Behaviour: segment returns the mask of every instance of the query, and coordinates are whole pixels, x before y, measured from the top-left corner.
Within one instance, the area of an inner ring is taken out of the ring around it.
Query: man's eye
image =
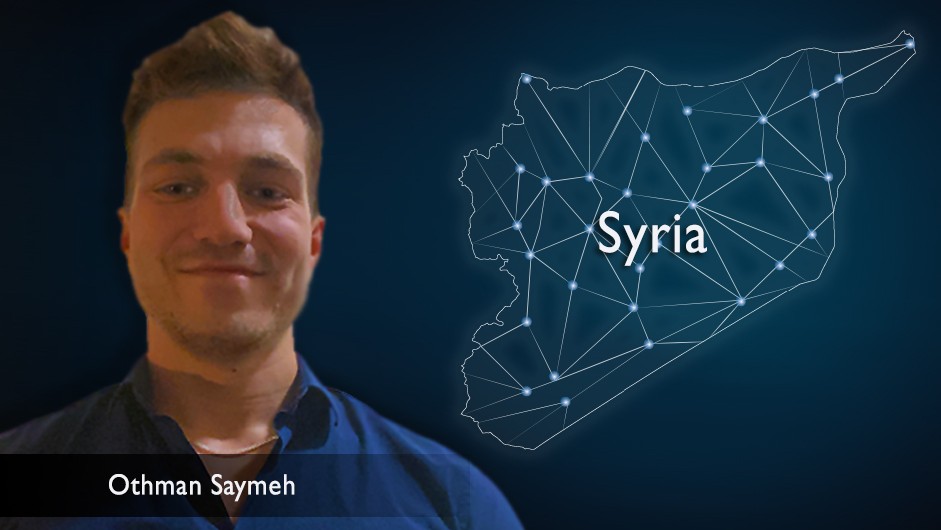
[[[288,197],[285,194],[275,188],[267,187],[261,187],[252,191],[252,195],[265,201],[281,201]]]
[[[173,183],[161,187],[157,189],[157,192],[163,194],[171,196],[177,196],[190,195],[195,191],[195,187],[191,185],[183,183]]]

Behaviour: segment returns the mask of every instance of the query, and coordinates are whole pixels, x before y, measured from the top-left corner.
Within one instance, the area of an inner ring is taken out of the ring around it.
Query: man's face
[[[300,115],[282,100],[266,95],[211,91],[193,98],[165,100],[150,109],[139,125],[132,151],[133,188],[129,206],[118,211],[123,226],[121,240],[136,293],[149,321],[158,324],[174,341],[196,353],[202,350],[224,354],[259,347],[288,330],[304,304],[313,270],[319,257],[324,219],[311,216],[308,191],[308,131]]]

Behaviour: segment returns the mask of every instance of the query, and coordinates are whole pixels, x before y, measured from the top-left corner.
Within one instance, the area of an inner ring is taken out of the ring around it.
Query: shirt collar
[[[342,408],[333,392],[321,383],[303,357],[297,354],[298,371],[279,412],[275,419],[275,423],[289,423],[305,426],[318,419],[323,419],[322,409],[326,406],[330,411],[326,418],[329,423],[325,427],[336,427],[339,423]],[[150,368],[146,356],[142,356],[134,365],[121,384],[131,392],[133,396],[152,417],[157,415],[153,406]]]
[[[331,412],[331,424],[337,425],[341,408],[334,393],[327,387],[320,382],[307,362],[302,356],[297,355],[298,372],[293,383],[283,406],[281,412],[292,415],[297,415],[304,412],[306,408],[314,401],[321,401],[325,398]]]

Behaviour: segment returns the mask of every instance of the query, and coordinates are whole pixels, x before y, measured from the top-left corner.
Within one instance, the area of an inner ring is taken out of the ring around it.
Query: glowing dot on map
[[[532,80],[532,78],[531,76],[527,74],[523,74],[521,80],[524,84],[530,84]]]
[[[632,190],[629,188],[624,188],[622,192],[623,197],[628,198],[630,198],[632,195]]]
[[[844,77],[843,75],[838,73],[839,74],[836,74],[834,78],[834,82],[838,84],[842,84],[843,83],[845,78]]]
[[[636,312],[638,309],[638,307],[636,303],[630,303],[628,307],[630,312]]]
[[[594,225],[588,224],[586,225],[585,226],[584,231],[587,233],[592,233],[594,229],[593,226]]]
[[[649,133],[645,132],[641,134],[641,141],[644,142],[648,142],[650,141],[650,137]]]
[[[692,108],[689,106],[684,106],[683,109],[683,114],[686,116],[690,116],[692,113]]]
[[[549,186],[551,184],[551,180],[548,176],[544,176],[541,180],[542,185],[545,187],[545,186]]]
[[[712,166],[710,164],[706,163],[704,163],[701,168],[704,173],[708,173],[712,170]]]
[[[521,230],[522,224],[520,221],[514,221],[512,225],[512,227],[513,229],[518,231]]]
[[[763,125],[768,123],[768,119],[767,116],[763,115],[760,115],[758,121],[759,123]]]
[[[915,48],[915,44],[914,39],[909,38],[905,43],[905,47],[909,49],[913,49]]]
[[[571,401],[570,398],[566,397],[562,397],[564,398],[561,398],[560,403],[562,407],[567,407],[569,406]]]
[[[527,386],[523,386],[521,390],[521,394],[525,397],[529,397],[532,393],[532,389]]]
[[[568,285],[569,290],[574,291],[578,288],[578,285],[576,281],[574,280],[573,280],[569,282]]]
[[[775,269],[779,271],[784,270],[785,266],[784,262],[782,261],[777,261],[775,265]]]
[[[762,157],[760,157],[756,159],[755,164],[759,167],[765,167],[766,163],[764,158]]]
[[[556,371],[551,371],[549,374],[549,378],[551,381],[555,381],[559,379],[559,373]]]
[[[531,250],[527,250],[525,253],[525,257],[527,260],[531,260],[534,259],[535,255],[533,251]]]
[[[746,303],[746,299],[743,297],[739,297],[736,302],[739,307],[744,306]]]
[[[691,200],[689,203],[689,208],[693,210],[695,210],[698,206],[698,202],[695,200]]]
[[[518,164],[515,166],[515,170],[518,174],[522,174],[525,170],[525,166],[522,164]]]
[[[635,271],[639,274],[644,272],[645,268],[644,264],[642,263],[638,263],[635,267]]]
[[[809,230],[807,234],[807,238],[812,239],[816,239],[817,235],[816,231],[812,229],[810,230]]]
[[[815,89],[811,89],[810,93],[809,91],[809,96],[813,99],[817,99],[819,96],[819,91]]]
[[[522,319],[521,324],[524,327],[530,327],[532,323],[532,319],[527,316]]]
[[[828,172],[827,171],[824,175],[824,180],[827,182],[831,182],[833,179],[832,173]]]
[[[595,179],[595,174],[594,176],[593,172],[589,172],[585,174],[584,177],[586,181],[591,182]]]
[[[647,349],[651,349],[654,347],[654,343],[652,340],[648,339],[644,341],[644,348]]]

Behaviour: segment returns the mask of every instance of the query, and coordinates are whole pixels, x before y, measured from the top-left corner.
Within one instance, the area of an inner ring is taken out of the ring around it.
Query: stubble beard
[[[221,328],[210,331],[198,330],[186,324],[184,320],[171,311],[160,315],[151,315],[167,333],[173,342],[196,357],[212,362],[233,361],[249,357],[259,351],[269,348],[273,348],[290,326],[290,321],[285,323],[283,318],[276,317],[265,325],[252,324],[235,321]]]
[[[261,315],[239,314],[229,316],[226,321],[216,320],[222,315],[215,315],[216,321],[204,326],[194,326],[192,322],[204,322],[205,318],[187,315],[168,306],[167,300],[152,300],[138,292],[138,299],[147,316],[163,329],[172,341],[195,358],[222,364],[241,361],[263,351],[274,349],[289,331],[306,300],[306,292],[297,300],[281,300]]]
[[[166,286],[140,284],[132,273],[132,281],[137,298],[148,319],[152,320],[166,332],[169,338],[182,349],[197,358],[214,363],[225,363],[249,358],[258,352],[274,348],[288,332],[306,303],[309,294],[308,289],[312,274],[301,280],[303,288],[298,292],[278,301],[262,315],[234,315],[226,322],[218,321],[208,326],[200,328],[190,323],[204,319],[190,317],[176,307],[186,303],[179,299],[173,300],[166,297]]]

